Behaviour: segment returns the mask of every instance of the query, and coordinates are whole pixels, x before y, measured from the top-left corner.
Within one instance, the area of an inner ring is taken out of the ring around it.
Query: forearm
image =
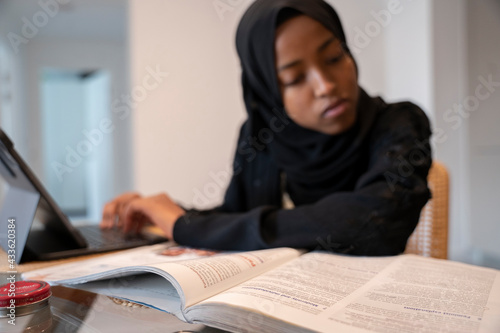
[[[224,250],[250,250],[284,246],[289,247],[326,250],[335,252],[362,255],[393,255],[403,252],[408,238],[417,224],[421,209],[429,197],[429,193],[424,183],[419,189],[409,190],[400,187],[401,193],[387,193],[388,199],[369,191],[384,184],[375,184],[372,188],[359,192],[333,194],[315,204],[301,206],[291,210],[284,210],[269,206],[259,207],[244,213],[230,213],[212,212],[208,214],[189,213],[180,218],[174,228],[174,239],[182,244]]]

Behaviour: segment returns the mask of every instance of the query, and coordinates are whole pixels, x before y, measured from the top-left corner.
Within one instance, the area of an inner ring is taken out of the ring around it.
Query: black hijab
[[[288,123],[283,130],[274,133],[273,140],[268,144],[267,148],[278,168],[286,174],[287,190],[295,204],[312,203],[333,192],[353,190],[358,178],[367,167],[368,154],[366,140],[369,131],[373,123],[378,109],[381,105],[381,100],[371,98],[360,88],[356,123],[347,131],[338,135],[328,135],[301,127],[288,118],[284,108],[275,68],[275,32],[280,19],[285,12],[294,11],[309,16],[322,24],[338,38],[347,53],[351,56],[340,20],[334,9],[323,0],[256,0],[248,9],[242,18],[238,27],[236,38],[236,45],[242,68],[242,80],[244,99],[248,115],[248,135],[259,137],[260,130],[272,128],[272,120],[277,116],[286,118]]]

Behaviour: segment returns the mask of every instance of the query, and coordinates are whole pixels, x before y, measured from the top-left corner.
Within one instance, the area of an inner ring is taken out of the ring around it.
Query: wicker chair
[[[434,162],[429,172],[428,179],[429,184],[432,194],[432,198],[424,207],[421,213],[419,222],[415,230],[408,240],[405,253],[417,254],[428,257],[447,259],[448,233],[449,182],[447,168],[438,162]]]

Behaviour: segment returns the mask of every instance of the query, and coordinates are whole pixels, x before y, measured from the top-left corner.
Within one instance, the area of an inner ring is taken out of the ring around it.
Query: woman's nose
[[[318,70],[313,73],[313,85],[314,93],[316,97],[323,97],[331,95],[336,88],[336,84],[331,75],[327,72],[323,70]]]

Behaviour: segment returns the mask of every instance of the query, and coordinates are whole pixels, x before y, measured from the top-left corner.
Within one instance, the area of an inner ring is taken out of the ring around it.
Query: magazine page
[[[303,251],[287,248],[283,248],[248,252],[222,253],[177,246],[172,243],[168,243],[129,250],[96,258],[59,265],[33,271],[23,274],[24,279],[39,279],[47,281],[53,284],[79,284],[91,281],[114,278],[115,279],[142,273],[155,273],[170,281],[181,297],[182,307],[189,306],[278,266],[301,255]],[[105,289],[112,290],[108,285]],[[156,307],[156,304],[149,304]]]
[[[122,298],[153,307],[163,311],[172,313],[182,319],[187,320],[182,314],[182,301],[174,286],[164,278],[155,274],[143,274],[117,278],[106,280],[101,280],[78,285],[78,288],[97,293]],[[241,265],[248,261],[251,258],[260,258],[269,262],[274,259],[284,258],[281,254],[289,251],[273,251],[269,253],[250,253],[248,252],[235,255],[220,257],[216,260],[223,259],[223,261],[218,263],[212,259],[204,263],[207,267],[203,268],[198,259],[196,263],[199,274],[204,270],[213,268],[226,270],[230,268],[235,272],[234,263]],[[192,286],[199,282],[186,283],[186,277],[177,278],[183,286],[183,294],[189,294],[191,290],[195,291]],[[167,269],[172,276],[185,273],[177,271],[179,267],[170,267],[161,269]],[[226,285],[226,289],[234,285],[234,281]],[[244,276],[244,278],[258,274],[258,269],[253,274]],[[206,298],[206,291],[201,291],[202,298]],[[206,272],[202,275],[211,275]],[[177,263],[182,265],[187,263]],[[222,264],[224,267],[218,267]],[[239,262],[243,257],[243,261]],[[187,297],[194,298],[189,295]]]
[[[337,332],[408,332],[412,331],[427,332],[451,332],[455,333],[484,332],[500,332],[500,271],[451,261],[421,257],[413,255],[406,255],[401,257],[369,283],[327,315],[330,325],[339,324],[344,328]],[[318,329],[322,326],[312,326]]]
[[[115,271],[117,276],[126,276],[128,268],[167,262],[200,258],[211,255],[217,254],[217,252],[192,249],[180,246],[173,242],[167,242],[160,244],[141,247],[100,256],[88,259],[80,260],[77,258],[71,262],[30,271],[23,274],[23,278],[35,280],[44,280],[51,283],[81,283],[111,277]]]
[[[140,274],[110,279],[94,281],[74,286],[74,287],[102,295],[110,296],[127,300],[173,314],[182,320],[187,321],[182,313],[182,302],[181,297],[173,285],[168,280],[161,276],[156,274]]]
[[[316,326],[319,319],[336,304],[363,286],[393,261],[396,257],[359,257],[343,256],[320,252],[310,252],[267,273],[239,285],[200,303],[186,311],[186,317],[192,318],[211,326],[232,330],[244,328],[248,331],[258,331],[263,327],[270,331],[290,331],[293,325],[301,326],[300,330]],[[220,307],[224,307],[224,311],[216,311]],[[231,308],[241,309],[238,311],[231,311]],[[284,322],[278,324],[274,318]],[[276,325],[281,326],[282,330],[276,329]],[[331,323],[327,330],[331,330]]]

